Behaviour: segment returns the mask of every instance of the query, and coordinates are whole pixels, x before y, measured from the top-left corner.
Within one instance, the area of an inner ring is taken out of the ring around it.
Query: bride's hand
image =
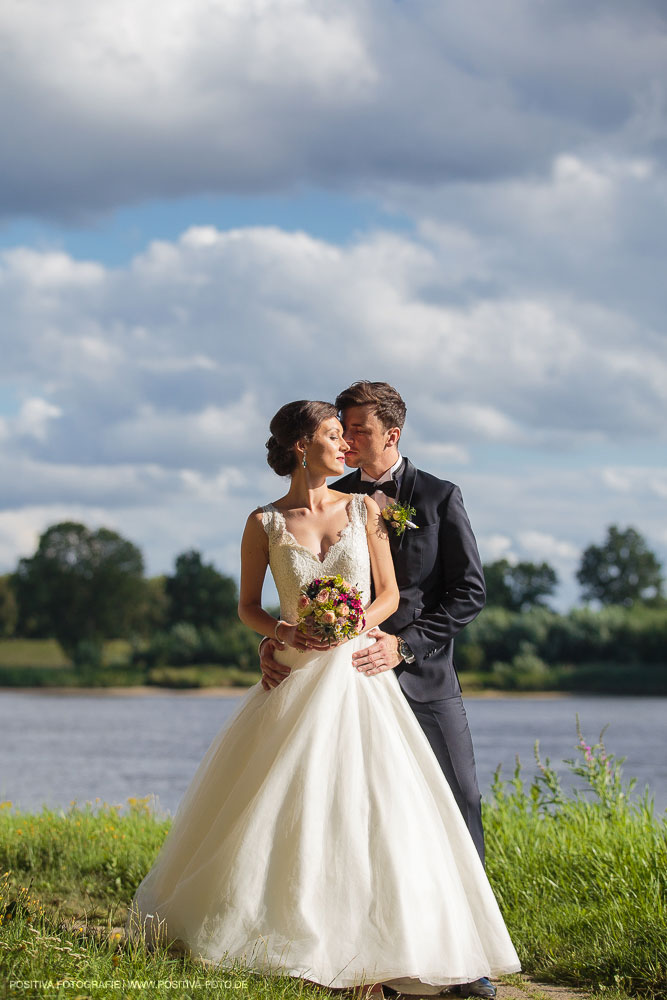
[[[297,626],[284,623],[278,626],[276,631],[279,641],[291,647],[301,651],[316,650],[327,650],[341,643],[333,643],[317,635],[311,633],[298,630]]]
[[[310,648],[326,650],[334,648],[348,641],[347,637],[338,640],[334,640],[322,637],[321,634],[308,630],[304,633],[299,633],[306,638]]]
[[[294,649],[299,649],[303,653],[313,649],[334,649],[335,646],[339,646],[348,640],[341,639],[337,642],[332,642],[328,639],[323,639],[321,635],[318,635],[314,632],[303,632],[298,629],[296,625],[290,625],[284,624],[277,627],[279,642],[284,642],[286,646],[290,646]]]

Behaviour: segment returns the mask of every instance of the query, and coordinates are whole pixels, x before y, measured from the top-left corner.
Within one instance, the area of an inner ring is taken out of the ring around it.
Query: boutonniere
[[[394,529],[395,533],[399,536],[405,532],[406,528],[415,529],[418,527],[410,518],[416,514],[416,509],[403,503],[397,501],[385,506],[382,511],[382,516],[390,527]]]

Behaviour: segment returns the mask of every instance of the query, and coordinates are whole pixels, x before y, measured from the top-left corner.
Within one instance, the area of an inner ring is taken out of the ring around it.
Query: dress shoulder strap
[[[365,502],[365,494],[351,494],[350,520],[365,526],[367,522],[367,510]]]
[[[281,533],[284,522],[283,515],[270,503],[261,507],[262,517],[262,524],[266,533],[271,541]]]

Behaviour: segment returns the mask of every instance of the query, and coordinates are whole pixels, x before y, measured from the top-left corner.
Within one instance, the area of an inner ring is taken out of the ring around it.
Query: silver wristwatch
[[[401,636],[397,636],[398,652],[407,665],[415,662],[415,655],[406,642]]]

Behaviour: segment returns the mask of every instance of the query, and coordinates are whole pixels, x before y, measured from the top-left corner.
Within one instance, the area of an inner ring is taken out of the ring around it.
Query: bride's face
[[[338,476],[344,471],[345,461],[345,455],[349,448],[343,437],[343,429],[339,420],[334,416],[321,422],[316,431],[312,440],[306,444],[306,456],[308,468],[315,473],[319,472],[329,476],[334,475]]]

